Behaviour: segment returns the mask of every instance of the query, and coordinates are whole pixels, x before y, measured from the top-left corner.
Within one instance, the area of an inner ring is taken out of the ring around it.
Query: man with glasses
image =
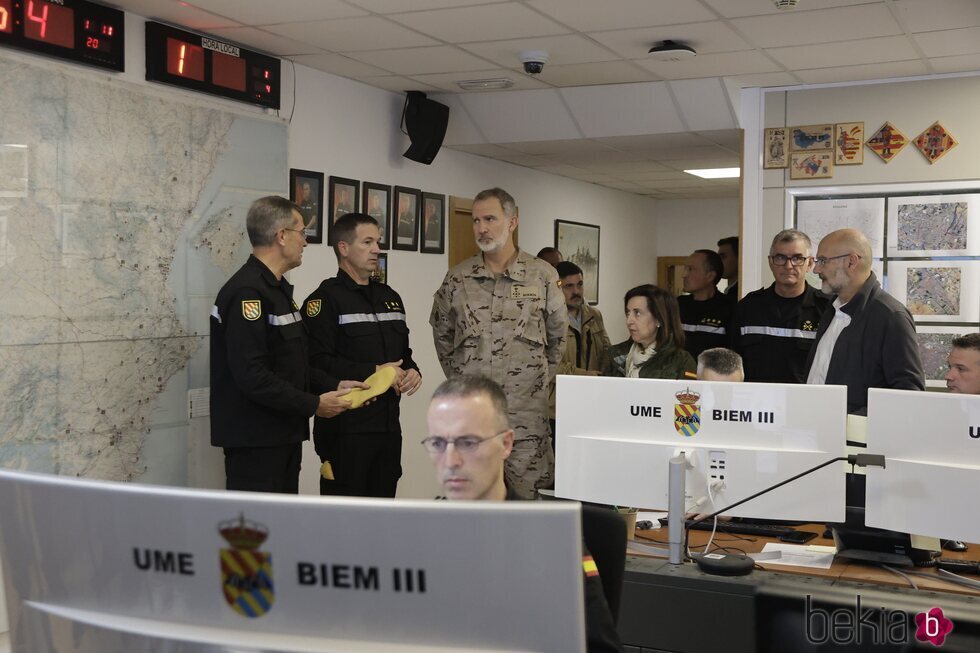
[[[212,446],[223,447],[227,489],[297,494],[303,442],[309,438],[309,417],[332,417],[350,408],[350,403],[341,397],[354,387],[367,387],[362,382],[340,381],[308,365],[306,330],[292,296],[293,287],[282,275],[301,264],[306,241],[302,215],[297,205],[282,197],[268,196],[256,200],[247,212],[246,225],[253,251],[247,262],[219,291],[210,318],[210,413]]]
[[[505,482],[504,463],[512,451],[515,431],[508,421],[507,399],[500,386],[488,378],[474,375],[459,375],[446,380],[434,392],[427,414],[429,436],[422,443],[436,468],[437,478],[447,500],[482,500],[499,501],[528,499]],[[622,651],[621,645],[591,556],[583,550],[587,649],[591,653]]]
[[[746,382],[806,383],[806,359],[815,340],[821,315],[829,303],[829,298],[807,283],[807,274],[812,269],[811,242],[806,233],[793,229],[786,229],[776,234],[770,246],[768,262],[775,280],[768,288],[756,290],[745,296],[736,306],[733,348],[742,356]]]
[[[314,439],[317,453],[323,463],[320,483],[322,495],[359,496],[393,498],[401,475],[400,395],[413,395],[422,382],[418,366],[412,358],[405,308],[398,292],[371,276],[378,270],[380,232],[376,219],[364,213],[346,213],[332,226],[331,237],[339,268],[336,277],[324,280],[303,304],[302,318],[310,333],[310,361],[312,366],[338,378],[365,379],[383,367],[393,367],[397,373],[393,386],[373,403],[353,413],[331,419],[315,418]]]
[[[872,253],[869,241],[859,230],[843,229],[828,234],[820,242],[814,268],[821,278],[823,293],[834,296],[832,304],[825,310],[818,328],[816,343],[809,355],[807,363],[807,383],[847,385],[847,413],[862,415],[867,414],[867,392],[870,387],[916,390],[925,390],[924,376],[917,343],[914,321],[909,310],[883,290],[872,270]]]

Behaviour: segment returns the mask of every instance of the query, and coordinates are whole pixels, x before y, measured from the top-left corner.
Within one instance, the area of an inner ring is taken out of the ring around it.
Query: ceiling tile
[[[785,72],[777,72],[775,73],[766,73],[746,75],[741,74],[732,76],[728,76],[728,78],[736,81],[742,88],[761,87],[789,86],[799,84],[802,82],[791,73]]]
[[[112,3],[124,10],[152,20],[159,20],[196,31],[206,31],[218,27],[231,27],[243,25],[241,18],[230,18],[214,14],[200,9],[183,2],[162,2],[158,0],[125,0]]]
[[[912,32],[921,32],[945,30],[976,26],[980,26],[980,3],[975,0],[943,0],[941,4],[934,2],[924,2],[920,0],[896,0],[891,4],[897,11],[899,18],[903,20],[908,30]]]
[[[704,79],[689,79],[672,81],[667,83],[676,101],[677,107],[688,129],[696,131],[726,129],[734,129],[737,125],[737,120],[722,80],[717,78],[708,78]]]
[[[739,155],[724,155],[720,156],[703,158],[698,159],[697,168],[714,168],[739,167],[741,164]],[[687,169],[692,169],[692,163],[691,159],[684,159],[664,160],[658,162],[668,168],[681,171]]]
[[[972,54],[980,52],[980,27],[970,27],[968,28],[914,34],[913,37],[920,46],[927,57],[939,57]]]
[[[680,132],[686,129],[678,114],[669,89],[664,81],[620,85],[612,89],[606,86],[586,86],[561,89],[561,93],[585,136],[623,136],[639,134]]]
[[[509,156],[514,154],[513,151],[496,144],[483,143],[477,144],[468,144],[448,146],[452,149],[491,158],[499,158],[503,156]]]
[[[401,93],[409,90],[436,91],[441,90],[406,77],[388,75],[390,76],[364,77],[357,80],[362,83],[386,90]]]
[[[347,0],[349,3],[379,14],[401,13],[406,10],[406,0]],[[487,0],[412,0],[411,8],[415,10],[424,10],[466,6],[486,3]]]
[[[595,174],[576,167],[564,164],[558,164],[556,165],[551,165],[535,167],[535,169],[544,172],[561,176],[577,178],[588,175]],[[603,176],[608,182],[613,179],[607,176]]]
[[[904,62],[889,62],[863,65],[799,71],[797,75],[807,84],[827,83],[832,82],[895,78],[924,75],[929,72],[923,62],[919,60],[913,60]]]
[[[703,0],[721,15],[728,18],[774,14],[781,14],[790,12],[799,13],[804,11],[851,5],[855,4],[855,0],[806,0],[794,10],[781,10],[776,8],[772,0]],[[864,0],[868,2],[881,2],[881,0]]]
[[[674,180],[685,180],[690,176],[681,171],[664,169],[658,171],[638,170],[621,173],[620,177],[626,180],[633,181],[639,183],[664,182]]]
[[[690,132],[680,132],[676,133],[652,134],[642,134],[634,136],[626,136],[597,138],[596,140],[616,149],[626,151],[636,151],[649,152],[658,148],[672,148],[702,146],[706,145],[706,140],[698,135]]]
[[[597,152],[610,152],[612,149],[595,140],[585,139],[564,139],[562,140],[513,142],[501,143],[505,147],[525,154],[538,155],[562,155],[587,154]]]
[[[469,43],[459,46],[468,51],[505,67],[520,68],[522,64],[518,54],[523,50],[544,50],[551,56],[545,70],[554,65],[588,63],[614,60],[618,57],[603,47],[579,35],[561,35],[476,43]]]
[[[720,21],[715,21],[664,27],[651,27],[598,32],[592,31],[588,32],[588,36],[605,45],[625,58],[636,59],[647,56],[649,49],[662,40],[675,40],[691,46],[699,53],[727,52],[750,49],[752,46],[729,27]]]
[[[628,62],[620,61],[609,61],[605,62],[562,65],[547,65],[542,73],[538,77],[552,85],[562,87],[582,86],[654,81],[658,79],[656,75]]]
[[[568,140],[580,138],[582,134],[569,112],[559,92],[553,89],[518,91],[509,91],[487,94],[465,94],[457,96],[464,109],[481,128],[487,141],[496,143],[553,140]]]
[[[561,22],[581,31],[587,31],[689,23],[714,19],[712,13],[697,2],[679,2],[675,0],[616,0],[612,2],[602,2],[590,0],[528,0],[527,4]]]
[[[664,79],[673,80],[727,76],[745,73],[779,72],[779,65],[759,51],[749,50],[748,51],[722,54],[705,54],[681,61],[671,62],[663,62],[650,59],[634,60],[637,64],[653,72]]]
[[[460,79],[474,79],[471,71],[492,70],[496,66],[461,50],[453,46],[446,45],[441,46],[353,53],[353,57],[363,62],[401,74],[416,75],[458,72],[467,72],[467,76]],[[484,78],[484,74],[477,74],[475,78]]]
[[[519,3],[505,3],[399,14],[391,14],[390,18],[416,30],[449,43],[458,43],[561,34],[569,32],[566,28]]]
[[[803,12],[787,11],[772,15],[758,17],[733,19],[730,23],[758,47],[766,48],[858,39],[901,34],[904,32],[883,3],[876,3]],[[822,53],[814,53],[815,57],[822,57]]]
[[[491,69],[490,70],[468,71],[445,73],[410,75],[415,79],[437,87],[448,92],[457,93],[491,93],[496,91],[488,90],[479,90],[465,91],[458,86],[458,81],[504,78],[509,79],[515,84],[507,90],[513,91],[548,88],[546,84],[532,77],[511,70]]]
[[[303,21],[311,21],[367,15],[365,11],[351,6],[339,0],[277,0],[273,3],[266,0],[190,0],[187,4],[191,4],[211,13],[225,16],[250,25],[262,25]]]
[[[728,130],[700,131],[698,135],[715,144],[732,150],[737,152],[742,150],[742,129],[732,129]]]
[[[346,77],[356,78],[388,75],[389,71],[365,64],[342,55],[330,53],[322,54],[300,55],[291,58],[297,63],[326,72]]]
[[[796,71],[814,68],[826,68],[840,66],[911,60],[919,56],[912,44],[903,36],[847,41],[825,45],[816,52],[814,46],[802,46],[768,49],[768,53],[781,64],[787,68]]]
[[[940,73],[945,73],[975,71],[980,70],[980,54],[974,54],[970,55],[965,55],[930,59],[929,62],[935,72]]]
[[[295,22],[268,26],[268,30],[286,37],[310,43],[334,52],[346,52],[422,46],[436,44],[434,40],[380,17],[369,16],[364,17],[323,21]]]
[[[283,37],[255,27],[233,27],[229,28],[212,28],[209,33],[220,39],[224,39],[245,45],[250,49],[254,49],[281,57],[294,55],[320,53],[320,49],[315,46]]]

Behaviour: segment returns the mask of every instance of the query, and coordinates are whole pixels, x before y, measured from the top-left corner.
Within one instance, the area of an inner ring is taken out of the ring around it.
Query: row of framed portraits
[[[847,227],[858,229],[868,237],[872,252],[872,268],[886,291],[908,308],[916,324],[917,337],[927,387],[945,387],[946,361],[952,338],[980,330],[980,193],[959,190],[942,192],[911,187],[906,190],[859,195],[794,195],[795,226],[810,237],[815,252],[826,233]],[[819,285],[819,279],[812,278],[813,285]]]
[[[328,243],[332,243],[331,233],[333,224],[345,213],[366,213],[378,221],[381,234],[380,248],[384,250],[391,249],[439,254],[445,253],[446,225],[446,196],[400,186],[394,186],[333,176],[328,179],[326,211],[324,208],[324,173],[290,168],[290,199],[299,206],[306,225],[306,234],[308,243],[324,243],[324,223]]]

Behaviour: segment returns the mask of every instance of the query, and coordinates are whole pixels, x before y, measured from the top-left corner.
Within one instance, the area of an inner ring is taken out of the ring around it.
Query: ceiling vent
[[[798,4],[798,0],[772,0],[777,9],[783,10],[787,9],[791,9],[795,8]]]
[[[649,49],[648,53],[651,58],[660,61],[682,61],[696,56],[696,51],[688,45],[670,40],[666,40]]]

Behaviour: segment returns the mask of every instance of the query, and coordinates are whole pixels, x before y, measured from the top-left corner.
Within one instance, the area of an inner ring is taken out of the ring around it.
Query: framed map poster
[[[882,196],[870,198],[802,199],[796,203],[796,228],[805,233],[810,237],[815,255],[821,239],[829,233],[844,228],[855,228],[865,234],[871,243],[873,258],[882,258],[884,250],[885,200]]]
[[[945,376],[949,369],[947,358],[952,345],[952,338],[978,332],[978,327],[941,326],[937,325],[917,325],[916,330],[919,351],[927,387],[946,388]]]
[[[892,197],[888,198],[888,255],[896,257],[950,256],[980,256],[980,194],[947,194],[942,195]]]
[[[916,322],[936,322],[967,323],[980,321],[980,261],[956,260],[930,260],[908,261],[889,260],[887,268],[886,291],[907,307]]]

